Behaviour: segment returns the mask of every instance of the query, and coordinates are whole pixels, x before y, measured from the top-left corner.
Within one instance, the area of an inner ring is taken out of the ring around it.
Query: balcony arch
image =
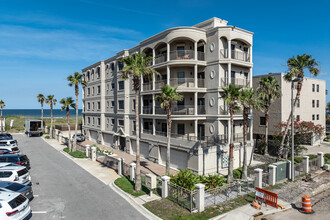
[[[234,59],[243,61],[250,62],[251,46],[251,45],[247,40],[240,38],[235,38],[231,40],[231,46],[230,44],[231,50],[231,58]]]
[[[195,59],[195,47],[197,46],[197,42],[194,40],[190,38],[186,37],[178,37],[173,39],[169,42],[170,52],[170,60],[180,60]]]
[[[197,42],[197,59],[199,60],[203,60],[204,62],[205,58],[205,50],[206,44],[205,40],[201,39]]]
[[[155,62],[155,64],[162,63],[162,62],[166,62],[167,60],[167,43],[163,42],[160,42],[156,44],[154,48],[155,52],[155,58],[154,56]]]

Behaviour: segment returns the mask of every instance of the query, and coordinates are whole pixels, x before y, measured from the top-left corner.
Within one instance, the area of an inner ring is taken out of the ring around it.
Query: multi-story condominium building
[[[172,106],[171,167],[179,169],[189,169],[199,174],[215,173],[226,169],[228,165],[228,137],[230,133],[230,117],[225,103],[221,96],[224,87],[231,83],[244,87],[252,87],[252,47],[253,33],[236,27],[227,25],[227,21],[217,18],[213,18],[191,27],[177,27],[166,30],[140,42],[136,47],[118,52],[115,56],[86,67],[82,71],[88,84],[83,93],[83,131],[89,139],[134,155],[136,150],[135,111],[139,111],[141,124],[140,145],[142,157],[159,164],[165,164],[166,157],[167,129],[166,115],[155,96],[161,92],[160,88],[166,84],[177,87],[177,91],[182,94],[183,100]],[[120,75],[124,64],[119,60],[123,57],[143,52],[153,58],[150,64],[159,74],[150,79],[144,78],[141,83],[141,92],[140,109],[135,109],[135,93],[133,89],[132,80],[123,80]],[[238,167],[242,163],[243,153],[242,147],[243,133],[243,115],[239,112],[234,115],[234,137],[235,143],[234,166]],[[252,121],[249,126],[248,143],[248,155],[251,155],[252,143]]]
[[[294,112],[295,118],[301,121],[312,121],[315,125],[320,124],[325,128],[326,124],[325,112],[326,104],[326,81],[317,79],[305,77],[303,83],[299,102],[298,102]],[[253,77],[253,88],[256,89],[259,87],[259,83],[262,77],[270,75],[276,79],[281,87],[282,96],[274,101],[270,108],[269,129],[269,135],[275,135],[281,130],[278,126],[281,121],[286,122],[291,112],[291,83],[284,80],[284,73],[271,73],[267,75],[259,75]],[[264,113],[255,109],[253,112],[254,116],[254,128],[253,132],[256,139],[260,139],[260,135],[264,135],[265,129],[265,120]],[[316,136],[311,143],[314,145],[319,143],[319,141],[315,141]],[[294,89],[294,98],[296,95],[296,89]],[[318,140],[322,140],[319,137]]]

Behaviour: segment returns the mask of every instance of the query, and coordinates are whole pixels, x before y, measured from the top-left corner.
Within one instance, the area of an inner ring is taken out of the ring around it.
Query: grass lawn
[[[205,220],[222,214],[230,211],[241,206],[251,203],[254,199],[254,193],[251,193],[212,207],[206,208],[204,212],[193,214],[186,209],[182,207],[176,203],[171,201],[168,199],[162,199],[158,201],[154,201],[150,202],[144,204],[145,209],[146,208],[154,214],[161,218],[165,220],[190,219],[197,220]]]
[[[19,116],[6,116],[5,118],[7,123],[6,124],[6,131],[13,133],[17,132],[21,132],[24,131],[25,120],[28,119],[42,119],[38,117]],[[65,117],[61,118],[53,118],[53,126],[67,124],[67,118]],[[51,118],[44,118],[44,126],[50,126],[51,122]],[[70,117],[70,119],[69,119],[71,124],[75,124],[75,117]],[[14,120],[12,129],[10,129],[9,122],[12,120]],[[78,124],[81,124],[82,121],[82,117],[79,117],[78,122]]]
[[[114,183],[120,188],[124,191],[136,197],[147,194],[150,192],[148,188],[143,185],[142,186],[142,190],[139,192],[135,192],[134,189],[134,182],[130,181],[131,180],[127,177],[122,177],[117,179],[116,179]]]
[[[69,149],[68,148],[64,148],[63,151],[64,151],[72,156],[76,158],[87,158],[85,154],[83,152],[77,151],[69,152]]]

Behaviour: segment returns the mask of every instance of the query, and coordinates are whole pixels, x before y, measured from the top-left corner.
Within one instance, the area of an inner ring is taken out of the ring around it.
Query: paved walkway
[[[324,142],[319,145],[321,146],[314,146],[304,145],[307,149],[306,155],[309,154],[317,154],[319,152],[323,152],[324,154],[326,153],[330,153],[330,142]]]
[[[91,141],[87,140],[81,143],[83,146],[90,145],[90,146],[95,145],[99,147],[100,149],[104,149],[116,154],[115,158],[123,158],[125,164],[129,164],[133,162],[136,163],[136,156],[128,154],[122,151],[109,147],[100,144],[96,144]],[[158,176],[162,176],[165,175],[165,170],[166,170],[165,166],[163,166],[159,164],[154,163],[141,157],[141,163],[140,161],[141,166],[141,170],[146,171],[144,172],[152,173]],[[176,174],[177,170],[170,169],[170,173],[172,174]]]

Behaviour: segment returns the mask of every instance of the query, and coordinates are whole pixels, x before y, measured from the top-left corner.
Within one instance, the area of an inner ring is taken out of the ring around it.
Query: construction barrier
[[[310,197],[307,196],[303,196],[302,199],[302,211],[307,212],[312,212],[311,203]]]
[[[276,208],[278,208],[278,194],[275,193],[258,187],[256,187],[256,200],[259,201],[263,201],[268,205],[272,206]]]

